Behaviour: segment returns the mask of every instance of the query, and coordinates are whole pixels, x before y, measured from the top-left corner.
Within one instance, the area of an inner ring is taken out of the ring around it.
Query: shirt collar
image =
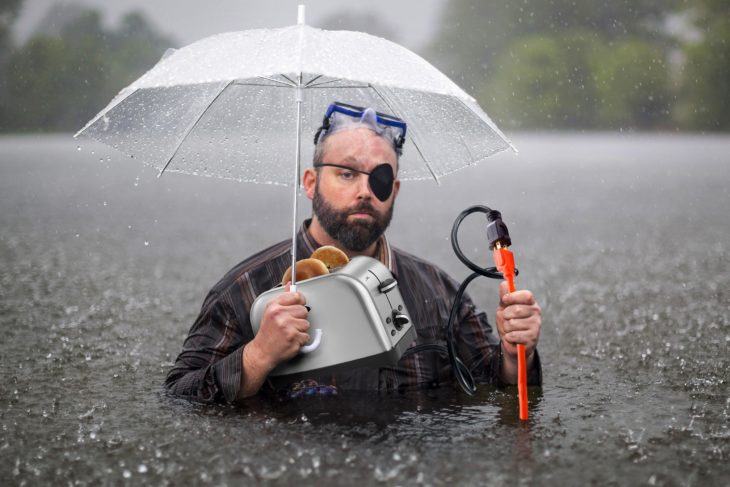
[[[317,242],[311,234],[308,229],[312,219],[306,219],[302,224],[298,232],[298,259],[306,258],[310,257],[313,252],[322,245]],[[375,257],[393,273],[394,268],[394,257],[391,247],[384,233],[378,239],[376,249]]]

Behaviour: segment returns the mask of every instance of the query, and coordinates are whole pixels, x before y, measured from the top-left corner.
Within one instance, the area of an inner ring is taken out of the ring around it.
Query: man
[[[279,364],[294,357],[309,340],[306,298],[299,292],[284,292],[268,305],[263,315],[258,334],[254,336],[249,319],[250,306],[258,295],[278,284],[290,262],[291,241],[287,240],[262,251],[237,265],[210,291],[173,367],[167,376],[166,387],[174,395],[207,402],[232,402],[255,395],[261,390],[293,393],[305,386],[319,393],[340,389],[377,390],[401,390],[439,386],[454,381],[447,355],[431,350],[405,355],[395,367],[379,369],[363,368],[315,377],[307,381],[290,384],[268,378],[268,374]],[[391,246],[383,233],[390,222],[401,182],[395,177],[406,128],[405,123],[396,118],[344,104],[331,104],[316,138],[314,165],[303,174],[303,187],[313,203],[313,218],[302,225],[297,238],[297,259],[307,258],[320,245],[334,245],[350,256],[365,255],[379,259],[397,278],[400,290],[418,334],[416,344],[444,344],[450,308],[458,286],[454,280],[431,264]],[[479,382],[514,384],[517,379],[516,343],[525,343],[529,383],[541,383],[541,370],[536,348],[541,323],[540,308],[530,291],[507,292],[506,283],[500,283],[500,302],[496,315],[499,338],[494,335],[485,314],[477,311],[468,296],[462,301],[455,333],[460,357]]]

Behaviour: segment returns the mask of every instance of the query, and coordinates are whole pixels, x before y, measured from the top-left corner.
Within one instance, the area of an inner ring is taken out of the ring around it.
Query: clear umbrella
[[[167,53],[152,69],[122,91],[76,135],[87,135],[155,167],[160,172],[177,172],[258,183],[294,185],[292,266],[296,264],[297,195],[302,157],[311,162],[314,147],[310,139],[320,124],[322,115],[333,100],[373,108],[402,118],[408,122],[408,136],[399,165],[400,179],[436,179],[513,146],[473,99],[427,61],[395,43],[359,32],[321,30],[304,24],[304,10],[300,5],[298,25],[277,29],[264,29],[219,34]]]

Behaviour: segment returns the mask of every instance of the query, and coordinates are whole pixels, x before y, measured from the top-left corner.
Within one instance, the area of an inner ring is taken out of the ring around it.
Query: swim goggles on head
[[[392,166],[388,163],[384,163],[377,166],[370,172],[360,170],[347,166],[337,164],[323,163],[317,163],[313,167],[324,167],[326,166],[340,168],[367,175],[369,187],[375,196],[381,201],[386,201],[392,193],[393,187],[393,183],[395,178],[393,173]]]
[[[374,131],[378,135],[386,138],[392,142],[395,150],[399,156],[402,152],[402,147],[405,141],[407,125],[401,118],[378,112],[371,108],[360,107],[339,102],[335,102],[330,104],[324,116],[322,125],[317,131],[314,138],[315,145],[329,135],[343,130],[363,127]]]

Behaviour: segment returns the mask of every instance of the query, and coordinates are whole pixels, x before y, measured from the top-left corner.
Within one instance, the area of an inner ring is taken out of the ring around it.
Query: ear
[[[399,191],[401,182],[399,181],[401,180],[397,179],[394,181],[393,196],[393,201],[395,201]]]
[[[304,173],[302,183],[306,194],[309,199],[312,200],[314,196],[315,192],[316,180],[317,176],[314,168],[307,168]]]

